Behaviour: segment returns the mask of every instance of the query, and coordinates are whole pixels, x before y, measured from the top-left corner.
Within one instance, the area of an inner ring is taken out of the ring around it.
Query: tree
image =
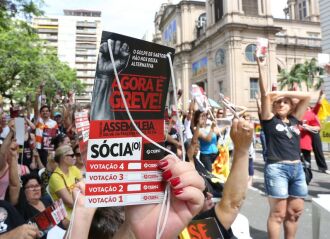
[[[28,21],[30,21],[31,20],[33,16],[39,16],[43,14],[43,12],[41,8],[45,1],[41,0],[0,0],[0,30],[8,29],[10,26],[12,19],[18,17],[23,18]]]
[[[282,69],[278,77],[278,81],[280,84],[280,90],[283,90],[284,87],[286,87],[289,89],[293,89],[298,85],[301,90],[302,86],[302,82],[301,80],[297,75],[297,71],[298,73],[300,66],[301,68],[301,64],[297,64],[293,66],[290,71],[285,70],[287,69]]]
[[[0,31],[0,92],[4,97],[13,99],[17,101],[24,101],[26,95],[34,95],[36,89],[42,82],[45,83],[45,92],[49,99],[55,95],[56,91],[61,91],[65,93],[71,90],[77,93],[81,93],[84,88],[83,84],[76,78],[76,72],[67,65],[59,60],[55,50],[44,46],[45,44],[39,39],[38,35],[32,32],[18,21],[13,21],[6,31]]]
[[[320,89],[320,88],[324,81],[322,77],[323,73],[323,69],[317,65],[317,59],[313,58],[309,61],[306,60],[303,64],[295,64],[288,73],[287,69],[282,69],[278,77],[278,82],[280,83],[280,87],[281,91],[285,86],[289,89],[294,89],[298,86],[301,91],[302,89],[303,82],[306,86],[307,90],[308,91],[313,88],[316,90]]]

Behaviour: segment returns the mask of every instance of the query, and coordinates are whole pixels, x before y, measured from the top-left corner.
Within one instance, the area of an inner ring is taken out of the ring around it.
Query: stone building
[[[266,81],[269,86],[277,81],[277,76],[280,70],[284,68],[290,69],[294,64],[303,62],[314,57],[321,51],[321,38],[319,16],[318,0],[288,0],[288,7],[284,10],[288,19],[277,19],[272,16],[271,5],[271,0],[208,0],[204,2],[196,1],[181,1],[177,4],[163,4],[155,16],[155,30],[154,41],[158,43],[176,48],[174,63],[175,76],[178,88],[183,89],[183,103],[185,110],[188,106],[191,83],[203,87],[208,96],[215,100],[219,100],[219,91],[229,98],[235,104],[247,106],[251,111],[256,111],[255,94],[258,90],[258,75],[256,63],[253,56],[255,50],[257,37],[267,38],[269,42],[269,51],[267,59],[268,72]]]

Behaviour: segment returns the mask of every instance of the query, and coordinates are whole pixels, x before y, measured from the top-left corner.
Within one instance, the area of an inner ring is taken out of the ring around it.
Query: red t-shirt
[[[301,149],[308,150],[312,150],[312,139],[311,135],[312,133],[302,128],[300,128],[301,132],[300,147]],[[320,123],[317,117],[313,111],[311,110],[307,110],[304,115],[303,120],[304,123],[309,125],[312,126],[320,126]]]

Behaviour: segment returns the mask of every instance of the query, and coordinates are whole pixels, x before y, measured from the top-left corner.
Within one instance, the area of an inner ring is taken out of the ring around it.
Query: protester
[[[207,113],[199,110],[197,110],[194,115],[194,125],[197,125],[199,122],[200,128],[198,137],[200,144],[200,159],[203,164],[204,164],[206,169],[210,172],[212,172],[212,164],[215,160],[218,155],[217,138],[220,134],[220,130],[217,126],[215,122],[211,122],[211,125],[207,125]]]
[[[7,189],[9,185],[9,174],[11,167],[9,167],[13,164],[15,164],[16,172],[19,176],[22,176],[30,173],[28,168],[26,166],[18,164],[18,160],[17,155],[16,153],[15,156],[12,156],[13,152],[10,149],[11,145],[17,141],[14,138],[14,130],[12,126],[11,125],[10,130],[10,131],[1,146],[0,151],[0,200],[2,200],[5,198]],[[13,160],[12,157],[16,157]]]
[[[18,231],[23,232],[20,230],[18,230],[14,233],[8,233],[12,230],[24,224],[24,220],[17,210],[7,201],[3,200],[0,200],[0,238],[9,238],[7,239],[20,238],[18,237],[14,237],[14,235],[17,236],[23,236],[18,234]],[[9,237],[10,234],[13,237]],[[7,237],[4,236],[6,235]],[[31,237],[34,238],[36,237]]]
[[[66,129],[63,122],[62,114],[58,111],[57,110],[54,114],[54,119],[56,122],[58,126],[58,129],[59,133],[67,134],[66,133]]]
[[[70,219],[73,206],[73,202],[72,191],[76,183],[82,179],[82,175],[79,169],[75,166],[75,157],[74,153],[72,149],[69,145],[62,145],[56,149],[55,154],[55,160],[58,164],[58,166],[52,174],[49,181],[49,188],[52,199],[57,201],[60,197],[63,201],[68,214],[68,219]]]
[[[75,166],[81,171],[82,175],[85,175],[86,171],[86,169],[82,158],[81,155],[79,147],[79,144],[76,144],[73,148],[74,153],[76,158],[76,161]]]
[[[317,117],[314,113],[310,107],[308,107],[303,116],[302,124],[301,124],[300,128],[301,134],[300,141],[300,145],[301,151],[305,161],[307,162],[306,167],[309,167],[310,179],[307,180],[307,183],[309,183],[313,176],[311,169],[311,153],[313,148],[312,145],[312,135],[313,133],[317,133],[320,129],[320,123]]]
[[[37,226],[30,224],[24,224],[22,225],[17,227],[7,232],[8,233],[1,234],[1,231],[0,234],[0,239],[36,239],[39,233]],[[12,216],[16,219],[14,220],[17,220],[17,217]],[[1,202],[0,204],[1,206]]]
[[[321,138],[320,137],[320,131],[316,131],[318,132],[311,133],[312,140],[312,144],[314,156],[318,167],[319,171],[326,174],[330,174],[330,170],[328,170],[328,168],[323,151]],[[316,118],[321,107],[321,103],[323,95],[323,91],[322,90],[319,92],[319,96],[316,104],[313,108],[312,110],[313,112],[316,116]]]
[[[177,117],[178,116],[174,115],[169,118],[169,122],[167,132],[167,136],[165,142],[165,147],[180,157],[182,145],[179,133],[176,126],[177,122]]]
[[[270,210],[267,224],[268,238],[280,238],[281,225],[283,224],[284,228],[285,238],[294,238],[297,230],[298,220],[304,209],[304,199],[307,195],[307,187],[302,164],[300,160],[300,132],[298,126],[309,103],[310,95],[304,92],[288,91],[275,91],[267,93],[263,78],[265,74],[264,62],[261,63],[259,57],[257,59],[259,74],[259,83],[261,98],[261,112],[262,126],[265,132],[267,147],[267,159],[264,171],[265,183],[265,187],[269,202]],[[294,97],[298,102],[294,108],[293,99]]]
[[[56,121],[52,120],[50,117],[50,107],[46,105],[42,105],[39,111],[41,117],[39,117],[38,110],[35,109],[36,133],[36,147],[38,151],[40,159],[44,167],[45,167],[47,163],[48,151],[49,150],[53,149],[53,145],[51,143],[52,139],[57,135],[57,129],[58,127]],[[36,106],[35,108],[37,107],[37,103],[36,102]]]

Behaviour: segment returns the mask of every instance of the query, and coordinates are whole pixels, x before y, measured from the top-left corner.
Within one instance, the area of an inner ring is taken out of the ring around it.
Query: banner
[[[326,122],[321,124],[321,132],[320,130],[321,141],[325,143],[330,143],[330,122]]]
[[[87,152],[86,177],[86,206],[101,207],[156,203],[161,202],[164,196],[164,187],[161,174],[156,163],[164,156],[163,151],[142,137],[128,117],[119,89],[121,85],[129,110],[135,123],[142,132],[151,139],[163,146],[164,140],[164,114],[166,99],[170,78],[170,67],[167,54],[174,55],[174,49],[110,32],[103,32],[98,59],[92,101],[90,129]],[[115,80],[114,67],[110,60],[109,45],[111,46],[115,66],[118,73],[120,84]]]

